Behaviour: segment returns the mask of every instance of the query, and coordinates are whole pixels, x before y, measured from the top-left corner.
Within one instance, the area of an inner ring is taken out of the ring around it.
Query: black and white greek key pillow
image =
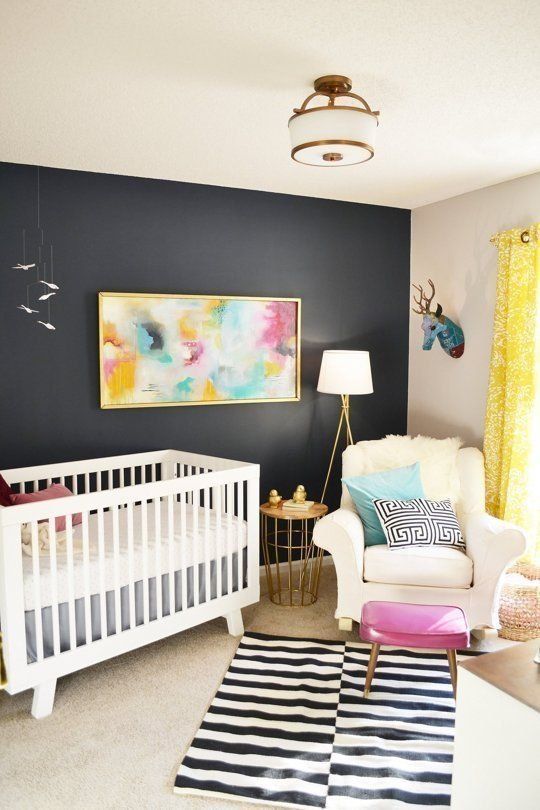
[[[444,546],[465,550],[465,542],[450,500],[434,501],[418,498],[409,500],[393,500],[375,499],[373,503],[386,538],[389,549],[396,549],[417,546]]]

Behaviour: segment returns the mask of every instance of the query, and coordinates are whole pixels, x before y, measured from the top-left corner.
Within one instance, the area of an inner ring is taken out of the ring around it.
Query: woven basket
[[[540,637],[540,565],[530,561],[524,560],[517,562],[510,570],[505,579],[501,594],[499,617],[501,625],[498,635],[509,640],[526,641]]]

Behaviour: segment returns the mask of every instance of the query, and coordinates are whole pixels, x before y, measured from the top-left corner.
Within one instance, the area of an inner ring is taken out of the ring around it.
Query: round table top
[[[325,515],[328,511],[328,506],[324,504],[315,502],[311,508],[307,509],[282,508],[281,505],[277,507],[271,507],[267,502],[260,505],[260,512],[266,516],[278,519],[291,520],[317,519]]]

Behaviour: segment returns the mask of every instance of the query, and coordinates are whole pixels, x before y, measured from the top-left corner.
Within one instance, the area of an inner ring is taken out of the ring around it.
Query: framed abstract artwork
[[[178,295],[100,292],[99,297],[100,383],[102,408],[120,408],[295,401],[300,400],[300,343],[301,299]]]

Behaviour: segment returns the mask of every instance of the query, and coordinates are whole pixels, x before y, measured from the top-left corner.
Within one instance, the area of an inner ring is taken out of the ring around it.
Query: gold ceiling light
[[[299,108],[293,110],[294,114],[289,121],[289,130],[292,148],[291,156],[296,162],[316,166],[340,166],[351,165],[368,161],[373,157],[375,136],[378,125],[379,112],[372,110],[367,102],[360,96],[351,92],[352,83],[349,78],[339,75],[327,75],[317,79],[314,83],[314,92],[307,97]],[[327,103],[322,106],[308,106],[316,96],[327,97]],[[354,103],[347,103],[349,98]]]

